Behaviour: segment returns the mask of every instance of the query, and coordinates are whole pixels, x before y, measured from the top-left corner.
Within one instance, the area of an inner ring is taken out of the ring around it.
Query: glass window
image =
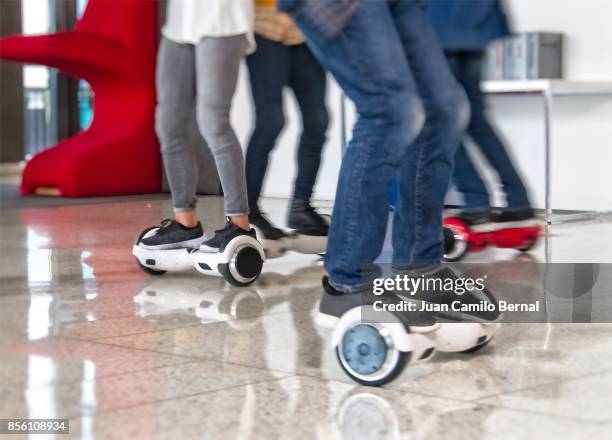
[[[85,130],[90,126],[93,116],[93,93],[88,83],[83,80],[79,81],[78,95],[79,123],[81,130]],[[89,0],[77,0],[77,20],[81,17]]]
[[[53,69],[37,65],[24,65],[25,120],[25,148],[26,158],[57,142],[57,133],[55,84],[57,72]],[[55,0],[22,0],[22,26],[23,34],[30,35],[45,34],[53,31],[55,26],[54,13]]]
[[[25,147],[26,159],[48,147],[58,142],[57,110],[58,106],[57,85],[57,78],[58,72],[54,69],[38,65],[24,65],[25,130]],[[51,33],[55,31],[56,15],[56,0],[22,0],[22,29],[24,35],[35,35]],[[90,126],[93,116],[93,93],[88,83],[80,79],[78,89],[79,128],[84,131]],[[85,10],[88,0],[76,0],[76,19],[80,18]]]

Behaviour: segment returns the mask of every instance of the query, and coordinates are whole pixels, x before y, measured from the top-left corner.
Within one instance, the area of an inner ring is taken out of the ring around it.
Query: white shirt
[[[196,44],[204,37],[216,37],[246,34],[250,44],[247,53],[251,53],[255,48],[253,33],[254,19],[254,13],[253,0],[168,0],[166,23],[162,29],[162,35],[172,41],[178,43]]]

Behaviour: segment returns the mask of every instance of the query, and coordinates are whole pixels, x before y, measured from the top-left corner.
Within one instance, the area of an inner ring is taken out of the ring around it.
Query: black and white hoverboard
[[[161,275],[167,272],[185,271],[193,268],[204,275],[222,276],[229,283],[236,286],[246,286],[252,284],[260,275],[265,257],[262,245],[253,237],[241,235],[232,239],[215,253],[202,252],[198,248],[192,249],[175,249],[153,250],[144,248],[141,244],[142,240],[157,233],[159,227],[151,227],[144,230],[138,237],[133,246],[132,253],[136,258],[140,267],[147,273],[153,275]]]

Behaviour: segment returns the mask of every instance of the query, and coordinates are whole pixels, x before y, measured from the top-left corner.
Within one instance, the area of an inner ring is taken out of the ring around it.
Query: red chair
[[[10,36],[0,40],[0,58],[55,67],[69,76],[85,79],[94,91],[94,116],[90,128],[35,155],[27,164],[23,174],[21,194],[46,193],[72,197],[114,195],[159,192],[161,188],[161,164],[158,144],[154,129],[155,91],[155,64],[157,48],[157,2],[153,0],[89,0],[86,10],[73,31],[37,36]]]

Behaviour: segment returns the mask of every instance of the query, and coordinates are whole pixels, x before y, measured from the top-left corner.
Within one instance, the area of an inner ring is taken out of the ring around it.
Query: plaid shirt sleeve
[[[301,15],[308,17],[313,24],[317,27],[324,37],[329,38],[333,38],[345,29],[360,1],[361,0],[278,0],[278,9],[295,17]]]

